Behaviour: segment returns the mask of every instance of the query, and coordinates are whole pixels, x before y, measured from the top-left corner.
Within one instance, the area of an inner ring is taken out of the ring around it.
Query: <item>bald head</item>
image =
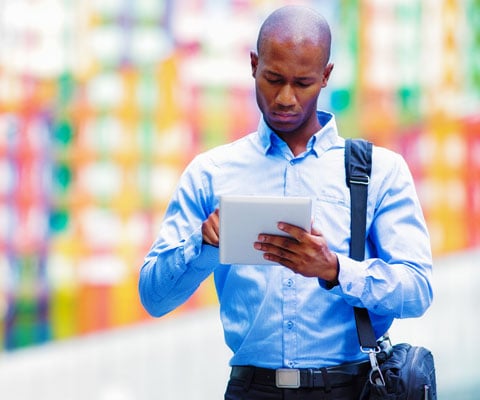
[[[322,48],[322,53],[326,55],[325,64],[328,62],[330,54],[331,38],[330,28],[324,17],[312,9],[304,6],[287,6],[279,9],[270,14],[261,26],[257,42],[257,52],[261,58],[263,46],[269,41],[288,41],[298,45],[309,43],[316,45]]]

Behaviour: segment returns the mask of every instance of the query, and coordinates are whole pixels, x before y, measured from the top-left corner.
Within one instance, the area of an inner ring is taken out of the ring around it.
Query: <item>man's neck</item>
[[[294,156],[301,154],[307,150],[307,146],[312,136],[316,133],[321,129],[321,125],[319,123],[316,127],[311,129],[310,132],[301,132],[279,133],[276,134],[288,145]]]
[[[285,141],[295,157],[302,153],[306,151],[308,141],[301,140],[297,141],[293,140],[287,140],[286,141],[284,137],[282,137],[283,141],[284,139]]]

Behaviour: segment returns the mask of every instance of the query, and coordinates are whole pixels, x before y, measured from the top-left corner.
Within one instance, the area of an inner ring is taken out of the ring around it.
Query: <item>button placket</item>
[[[285,178],[285,196],[297,196],[302,192],[300,187],[301,181],[299,178],[299,174],[298,169],[301,166],[293,159],[286,163]]]
[[[295,319],[296,321],[296,285],[294,273],[287,269],[284,271],[283,288],[283,340],[284,346],[283,348],[284,364],[290,367],[295,367],[295,361],[297,357],[297,333]]]

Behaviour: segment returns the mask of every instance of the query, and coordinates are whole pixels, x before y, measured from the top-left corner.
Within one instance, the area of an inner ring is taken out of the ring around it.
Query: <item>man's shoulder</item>
[[[380,146],[373,146],[372,159],[372,182],[374,186],[379,185],[385,189],[393,185],[395,185],[407,177],[410,182],[411,173],[408,165],[404,158],[400,153],[388,148]]]
[[[398,164],[403,162],[403,156],[397,152],[391,149],[373,144],[372,149],[372,163],[376,163],[381,165],[384,167],[390,166],[392,167]]]

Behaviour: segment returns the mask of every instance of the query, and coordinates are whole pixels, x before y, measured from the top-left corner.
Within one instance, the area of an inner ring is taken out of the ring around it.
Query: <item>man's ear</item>
[[[251,51],[250,53],[251,67],[252,71],[252,75],[255,79],[258,63],[258,55],[253,51]]]
[[[329,63],[324,69],[322,81],[322,86],[323,88],[326,87],[332,71],[334,66],[334,64],[333,63]]]

